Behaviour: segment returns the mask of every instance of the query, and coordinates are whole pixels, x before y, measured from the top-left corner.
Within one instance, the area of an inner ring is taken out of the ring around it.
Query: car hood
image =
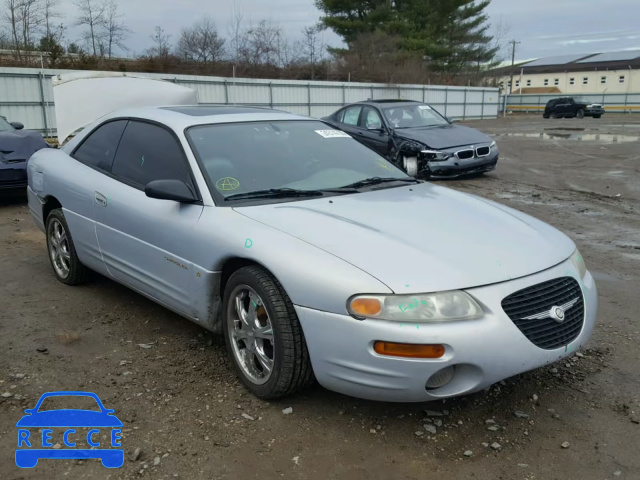
[[[395,129],[395,136],[420,142],[433,149],[443,149],[466,145],[488,143],[492,142],[492,138],[477,130],[466,126],[450,124],[436,127],[412,128]]]
[[[417,185],[386,189],[356,194],[286,203],[234,208],[237,212],[302,240],[334,255],[372,275],[397,293],[428,292],[467,288],[500,282],[532,274],[551,267],[567,259],[574,251],[575,245],[567,236],[545,223],[512,209],[484,199],[427,183]]]
[[[14,131],[6,131],[0,132],[0,163],[5,165],[10,164],[14,164],[20,162],[24,162],[30,158],[35,152],[43,148],[49,148],[49,144],[45,141],[39,133],[34,131],[16,130]]]
[[[21,427],[121,427],[123,424],[117,417],[100,412],[94,411],[71,409],[66,410],[53,410],[41,412],[23,416],[17,423],[16,426]]]

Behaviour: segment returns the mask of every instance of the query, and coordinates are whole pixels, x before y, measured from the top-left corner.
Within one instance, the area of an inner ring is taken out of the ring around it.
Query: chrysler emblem
[[[525,317],[522,318],[522,320],[533,320],[535,319],[540,320],[548,318],[552,319],[558,323],[563,323],[565,320],[565,312],[570,309],[578,302],[579,298],[576,298],[560,306],[554,306],[549,310]]]
[[[565,313],[563,308],[557,306],[553,306],[550,312],[550,317],[557,322],[560,323],[564,322],[565,318]]]

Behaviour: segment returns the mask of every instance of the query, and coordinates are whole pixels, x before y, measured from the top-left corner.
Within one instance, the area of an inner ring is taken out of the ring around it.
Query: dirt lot
[[[506,380],[482,393],[447,401],[424,404],[387,404],[352,399],[317,387],[294,398],[272,403],[255,400],[238,383],[219,339],[114,282],[99,276],[86,286],[72,288],[55,281],[47,259],[43,234],[33,225],[23,196],[0,197],[0,257],[2,261],[0,312],[0,478],[221,478],[476,479],[640,479],[640,324],[637,316],[640,308],[640,117],[607,115],[603,120],[545,120],[533,116],[469,123],[496,137],[502,154],[496,171],[483,177],[439,183],[496,200],[542,219],[573,237],[598,282],[600,304],[598,325],[587,349],[554,366]],[[31,408],[42,393],[54,390],[83,390],[96,392],[124,423],[123,444],[128,458],[139,447],[139,459],[126,458],[122,469],[106,470],[95,460],[42,460],[35,470],[17,469],[13,460],[17,436],[15,424],[25,408]],[[424,424],[437,426],[437,434],[424,433]]]

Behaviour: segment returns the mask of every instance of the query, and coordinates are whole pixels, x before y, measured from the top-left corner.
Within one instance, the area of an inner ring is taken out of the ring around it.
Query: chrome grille
[[[512,321],[529,340],[537,346],[544,349],[555,349],[568,344],[576,338],[582,329],[584,321],[584,305],[582,293],[579,285],[575,279],[570,277],[560,277],[518,291],[504,298],[502,302],[502,308]],[[524,319],[527,317],[538,317],[549,311],[554,307],[572,304],[564,313],[564,320],[560,323],[553,317]]]
[[[478,147],[476,150],[476,155],[479,157],[481,157],[489,155],[490,151],[490,147],[488,146],[484,146],[482,147]]]
[[[461,160],[473,158],[474,156],[474,150],[470,149],[466,149],[468,150],[463,150],[456,152],[456,156]]]

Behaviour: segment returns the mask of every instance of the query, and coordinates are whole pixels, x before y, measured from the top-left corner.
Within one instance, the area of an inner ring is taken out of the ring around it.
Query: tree
[[[256,26],[251,26],[243,32],[238,52],[238,56],[240,63],[251,65],[288,66],[292,61],[292,55],[288,43],[284,37],[280,27],[275,25],[268,21],[263,20]]]
[[[317,65],[322,59],[326,47],[322,42],[320,38],[321,27],[317,26],[306,27],[302,30],[303,38],[298,42],[297,47],[301,54],[301,60],[310,66],[311,72],[311,80],[315,80],[315,70]]]
[[[124,42],[125,39],[131,31],[121,20],[124,15],[118,12],[118,6],[115,0],[110,0],[106,5],[104,16],[104,21],[103,25],[104,33],[104,40],[106,47],[106,53],[109,60],[112,56],[113,47],[116,46],[122,49],[126,49]]]
[[[491,44],[492,38],[488,33],[488,18],[484,11],[492,0],[316,0],[316,5],[325,14],[321,19],[322,25],[333,30],[343,38],[350,50],[359,37],[378,31],[399,38],[398,49],[414,55],[426,61],[434,70],[450,74],[456,74],[478,63],[491,61],[497,52],[497,48]]]
[[[22,37],[22,45],[24,49],[29,50],[33,49],[33,35],[35,31],[41,24],[43,19],[39,7],[38,0],[21,0],[18,4],[19,16],[21,25]]]
[[[22,37],[20,29],[21,24],[20,19],[20,14],[19,5],[21,0],[5,0],[5,11],[4,16],[9,25],[11,37],[12,37],[13,47],[15,49],[18,60],[21,61],[21,43],[20,38]]]
[[[163,28],[157,25],[154,30],[154,34],[150,37],[155,45],[149,51],[149,55],[153,57],[168,58],[171,48],[170,39],[171,35],[166,34]]]
[[[76,0],[74,4],[78,9],[79,13],[76,19],[76,25],[80,26],[84,26],[88,28],[88,30],[85,34],[85,38],[90,45],[94,56],[97,56],[98,49],[100,42],[100,28],[103,24],[106,7],[106,4],[99,4],[97,0]]]
[[[55,19],[61,18],[60,13],[56,9],[60,4],[60,0],[41,0],[41,9],[43,17],[45,29],[44,36],[48,37],[55,33],[52,30],[52,20]]]
[[[214,22],[210,18],[206,17],[190,27],[182,28],[177,47],[178,53],[182,58],[202,63],[205,65],[209,62],[219,61],[224,53],[224,46],[225,40],[219,36]]]
[[[48,58],[50,67],[54,67],[59,59],[64,55],[65,51],[58,41],[57,35],[49,34],[44,36],[40,39],[39,46],[39,50],[44,53],[46,53]]]

